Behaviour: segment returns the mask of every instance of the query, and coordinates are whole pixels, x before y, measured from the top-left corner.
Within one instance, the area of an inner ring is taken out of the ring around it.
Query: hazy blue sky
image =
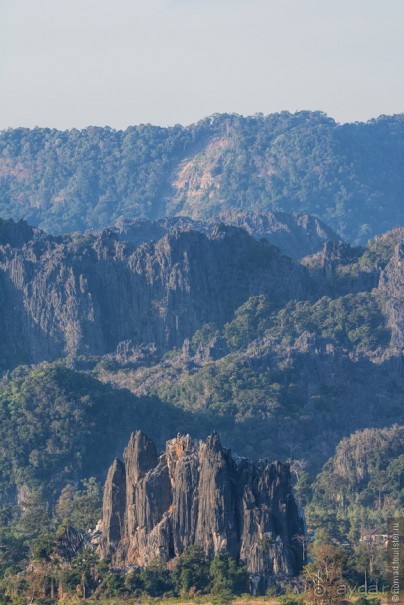
[[[193,122],[214,112],[269,113],[281,110],[321,109],[340,121],[366,120],[377,115],[404,112],[404,0],[0,0],[0,128],[37,125],[64,128],[100,125],[123,128],[130,124],[149,122],[164,125]]]

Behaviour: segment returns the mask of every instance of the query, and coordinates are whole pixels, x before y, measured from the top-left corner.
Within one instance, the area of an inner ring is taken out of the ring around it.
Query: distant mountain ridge
[[[371,237],[403,223],[404,165],[404,115],[383,116],[365,123],[339,124],[321,112],[304,111],[293,114],[286,112],[264,116],[214,115],[188,127],[176,126],[167,128],[145,125],[131,127],[124,131],[92,127],[82,130],[61,131],[48,129],[11,129],[0,133],[0,215],[17,219],[23,218],[54,234],[104,227],[121,218],[159,218],[178,215],[204,220],[221,213],[279,211],[311,213],[326,222],[346,240],[363,244]]]
[[[221,214],[205,220],[194,220],[188,217],[167,217],[153,220],[145,219],[120,219],[110,229],[120,240],[132,243],[137,247],[143,243],[151,241],[157,241],[172,230],[187,231],[197,231],[208,235],[216,225],[221,223],[242,228],[256,239],[267,239],[272,245],[276,246],[285,254],[293,258],[301,258],[319,252],[326,241],[340,241],[339,236],[330,228],[317,218],[303,213],[293,213],[273,212],[257,213],[236,211]],[[100,234],[102,230],[91,230],[87,233]]]

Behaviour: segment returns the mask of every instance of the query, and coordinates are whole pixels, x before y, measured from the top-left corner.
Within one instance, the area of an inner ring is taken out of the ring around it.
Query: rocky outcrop
[[[316,217],[305,213],[267,212],[263,213],[251,212],[238,212],[234,211],[221,214],[218,218],[224,222],[244,229],[251,235],[258,239],[265,238],[273,245],[277,246],[283,253],[294,258],[299,258],[321,251],[325,243],[332,241],[336,242],[341,240],[336,232]]]
[[[113,545],[118,544],[123,533],[126,503],[126,493],[125,466],[119,459],[115,459],[113,463],[109,469],[104,488],[103,504],[104,534],[104,538],[108,544]]]
[[[115,563],[134,563],[141,566],[146,565],[157,556],[168,562],[182,553],[191,545],[199,545],[210,558],[221,552],[227,552],[235,558],[245,561],[249,572],[255,580],[255,584],[265,588],[275,576],[292,576],[298,573],[303,563],[298,538],[304,534],[304,525],[292,493],[288,465],[262,460],[255,462],[235,456],[221,445],[218,435],[214,433],[203,442],[193,441],[190,436],[180,436],[167,442],[165,452],[158,457],[152,441],[140,431],[132,435],[124,454],[125,465],[116,460],[109,471],[104,493],[101,552],[104,557],[111,557]],[[122,497],[126,493],[125,515],[122,520]],[[119,518],[120,532],[115,522]]]
[[[322,269],[327,280],[335,277],[337,268],[342,265],[347,265],[356,262],[360,257],[364,250],[360,247],[356,247],[339,241],[330,241],[325,243],[321,252],[317,256],[318,268]]]
[[[18,363],[35,363],[75,354],[105,354],[142,345],[153,345],[160,353],[179,346],[206,322],[221,325],[230,319],[235,310],[252,295],[265,293],[276,306],[290,299],[307,297],[310,290],[307,270],[265,242],[258,242],[243,230],[221,224],[213,228],[209,236],[195,231],[172,231],[157,242],[149,242],[134,250],[131,245],[122,241],[109,229],[97,235],[34,238],[18,248],[9,244],[0,246],[0,367],[9,367]]]

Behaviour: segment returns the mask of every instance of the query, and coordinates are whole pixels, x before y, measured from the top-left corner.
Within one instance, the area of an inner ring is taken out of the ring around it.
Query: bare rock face
[[[300,258],[321,251],[325,243],[331,241],[336,242],[341,240],[338,234],[316,217],[305,213],[264,212],[266,213],[233,211],[218,216],[216,220],[220,218],[224,222],[244,229],[251,235],[258,239],[264,238],[277,247],[285,254],[293,258]]]
[[[343,280],[338,274],[338,270],[342,267],[357,263],[365,249],[359,246],[355,246],[339,241],[327,241],[323,246],[321,251],[302,259],[302,264],[308,268],[318,285],[318,295],[325,294],[336,296],[340,296],[365,291],[370,291],[378,286],[380,271],[378,267],[366,267],[362,269],[357,269],[352,276],[345,275]]]
[[[131,436],[125,455],[125,465],[115,460],[108,474],[104,494],[101,553],[105,557],[112,557],[115,564],[132,563],[143,566],[158,556],[168,562],[182,553],[190,545],[199,545],[210,559],[220,552],[227,552],[235,558],[245,561],[249,572],[256,584],[264,588],[270,584],[274,576],[293,576],[299,572],[303,562],[298,538],[304,534],[304,525],[292,493],[288,466],[277,462],[271,463],[266,460],[254,462],[233,456],[230,450],[223,448],[216,432],[203,442],[194,441],[188,436],[180,436],[167,442],[165,452],[158,457],[152,442],[140,431]],[[122,497],[126,492],[126,505],[122,521]],[[118,533],[116,521],[119,517],[121,529]]]
[[[123,534],[126,504],[126,491],[125,466],[119,459],[115,459],[109,470],[104,488],[103,507],[103,516],[104,522],[102,526],[108,530],[103,532],[102,539],[103,549],[110,551],[115,550],[120,541]]]

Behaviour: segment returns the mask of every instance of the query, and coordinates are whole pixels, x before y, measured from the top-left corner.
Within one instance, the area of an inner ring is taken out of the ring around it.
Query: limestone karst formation
[[[214,433],[204,441],[195,441],[189,436],[179,436],[167,442],[165,452],[158,456],[154,443],[143,433],[139,431],[132,434],[124,455],[124,463],[116,458],[109,470],[104,491],[101,552],[104,557],[111,557],[116,564],[134,563],[142,567],[158,556],[167,562],[181,554],[190,545],[199,545],[210,558],[220,552],[227,552],[235,558],[244,561],[252,578],[264,585],[269,585],[273,576],[292,576],[298,573],[302,565],[301,537],[304,533],[304,522],[300,514],[292,492],[288,465],[266,460],[251,461],[234,455],[222,446],[218,435]]]

